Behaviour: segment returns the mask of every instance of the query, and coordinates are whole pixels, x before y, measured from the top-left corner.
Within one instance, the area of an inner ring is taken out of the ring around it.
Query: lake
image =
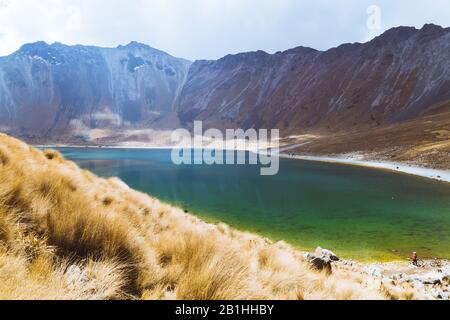
[[[280,159],[280,173],[274,176],[260,176],[260,167],[248,165],[185,165],[177,166],[171,163],[170,150],[59,148],[60,152],[67,158],[102,177],[117,176],[133,188],[147,193],[161,200],[185,209],[209,222],[224,222],[235,228],[260,234],[275,240],[283,240],[302,250],[311,250],[318,246],[330,249],[345,258],[367,261],[385,261],[405,259],[414,251],[418,252],[420,258],[450,258],[450,185],[418,177],[362,167],[288,159]]]

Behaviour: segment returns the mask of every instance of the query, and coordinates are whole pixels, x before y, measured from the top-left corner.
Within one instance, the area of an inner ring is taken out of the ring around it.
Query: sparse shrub
[[[102,202],[105,207],[109,206],[114,201],[112,197],[106,197],[104,198],[103,198]]]
[[[7,165],[10,161],[10,155],[8,151],[7,151],[5,147],[1,146],[0,147],[0,165]]]
[[[15,229],[15,224],[8,215],[5,209],[0,207],[0,245],[6,245],[6,246],[10,245],[13,240],[14,242],[15,236],[16,236],[14,231]]]
[[[44,151],[44,155],[48,160],[61,159],[63,158],[59,151],[49,149]]]

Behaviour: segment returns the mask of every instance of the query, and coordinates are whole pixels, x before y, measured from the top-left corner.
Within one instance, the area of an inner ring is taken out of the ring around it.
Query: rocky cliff
[[[191,67],[177,105],[181,121],[188,123],[195,119],[202,119],[214,126],[227,126],[280,128],[285,132],[338,131],[398,122],[427,114],[450,110],[450,28],[445,29],[432,25],[425,25],[421,30],[405,27],[394,28],[368,43],[345,44],[327,51],[321,51],[300,47],[271,55],[261,51],[227,56],[217,61],[196,61]]]
[[[216,61],[198,61],[191,63],[139,43],[133,43],[115,48],[103,48],[82,46],[48,45],[42,42],[25,45],[13,55],[0,58],[0,130],[30,140],[57,140],[63,136],[70,140],[91,140],[89,132],[105,128],[118,132],[129,129],[191,127],[193,120],[204,120],[205,127],[280,128],[282,135],[317,132],[322,134],[379,127],[421,117],[450,111],[450,29],[426,24],[422,29],[400,27],[389,30],[368,43],[346,44],[324,51],[301,47],[273,54],[258,51],[226,56]]]
[[[9,56],[0,58],[0,124],[2,130],[31,139],[36,137],[55,138],[68,132],[81,139],[86,130],[96,128],[121,128],[146,126],[172,112],[174,102],[185,80],[190,63],[186,60],[175,58],[163,52],[142,44],[133,42],[128,45],[115,48],[105,48],[82,46],[68,46],[57,43],[50,45],[42,42],[25,45],[18,51]]]

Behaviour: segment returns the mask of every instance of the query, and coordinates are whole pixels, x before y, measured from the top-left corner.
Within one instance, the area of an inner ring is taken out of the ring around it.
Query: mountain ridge
[[[364,130],[450,110],[450,29],[427,23],[421,30],[413,27],[395,27],[366,43],[348,43],[323,51],[301,46],[271,54],[261,50],[227,55],[217,60],[188,61],[135,41],[112,48],[39,42],[24,45],[15,53],[0,58],[0,130],[31,141],[93,141],[96,137],[91,134],[92,130],[174,129],[180,126],[190,128],[194,120],[203,120],[205,127],[230,128],[278,128],[286,135],[309,132],[329,133],[353,130]]]
[[[183,84],[190,62],[186,60],[173,57],[165,52],[132,42],[128,45],[115,48],[103,48],[92,46],[69,46],[58,43],[50,45],[44,42],[23,45],[19,50],[11,55],[0,58],[0,106],[0,124],[11,128],[14,134],[31,138],[48,137],[64,134],[69,126],[75,136],[80,136],[77,132],[86,128],[113,127],[131,126],[143,119],[148,121],[170,112],[179,87]],[[34,120],[40,115],[36,113],[32,119],[28,119],[28,114],[37,112],[37,110],[47,114],[41,123]]]
[[[252,52],[239,55],[227,56],[214,62],[197,61],[191,66],[188,78],[188,90],[180,102],[181,119],[187,122],[197,119],[212,122],[211,126],[220,126],[223,119],[223,111],[228,108],[226,116],[243,127],[275,127],[292,132],[305,131],[316,128],[321,119],[340,108],[354,109],[351,114],[344,111],[344,115],[334,115],[328,123],[324,123],[319,130],[329,126],[336,130],[342,129],[333,122],[354,118],[347,126],[360,121],[353,112],[367,94],[377,95],[372,88],[381,88],[386,85],[381,73],[385,68],[389,72],[402,73],[405,77],[397,91],[409,91],[408,95],[412,96],[418,80],[417,75],[413,75],[411,70],[394,70],[403,68],[415,69],[415,65],[409,66],[402,61],[403,49],[407,49],[412,61],[422,63],[420,72],[426,75],[429,71],[421,56],[414,56],[413,47],[417,40],[430,42],[439,37],[448,37],[450,28],[444,29],[437,26],[427,25],[421,29],[403,27],[392,29],[367,43],[344,44],[326,51],[317,51],[300,48],[300,53],[294,49],[270,55],[259,52]],[[445,76],[449,78],[448,55],[442,48],[438,63],[444,62]],[[375,114],[366,114],[363,121],[367,123],[368,119],[375,123],[384,121]],[[370,77],[378,78],[371,86],[358,88],[363,81],[369,84]],[[372,110],[372,106],[367,102],[360,108],[364,111]],[[230,95],[227,102],[224,94],[214,94],[228,89]],[[405,101],[388,101],[392,105],[396,104],[403,108]],[[349,97],[342,97],[348,87],[354,91]],[[257,61],[262,62],[257,70],[251,69]],[[412,81],[411,88],[407,88],[409,77],[415,77]],[[398,115],[399,118],[408,118],[408,112]],[[359,83],[349,83],[356,77],[360,77]],[[322,100],[316,95],[328,91]],[[450,99],[450,94],[444,98],[438,97],[438,101]],[[397,75],[393,73],[393,79],[387,79],[395,83]],[[261,104],[261,94],[265,95],[265,100]],[[449,84],[445,83],[445,90],[449,91]],[[236,101],[237,95],[241,95],[243,99]],[[238,63],[244,64],[242,68],[236,67]],[[220,119],[213,119],[213,115],[219,115]],[[242,85],[233,87],[240,80]],[[448,38],[444,42],[448,50]],[[424,48],[424,54],[431,54]],[[275,84],[275,90],[268,83]],[[296,82],[302,82],[300,86],[296,86]],[[209,85],[201,82],[206,79]],[[429,101],[430,106],[436,101]],[[245,93],[238,91],[243,88]],[[419,38],[411,40],[412,36]],[[209,77],[206,71],[209,67]],[[260,82],[255,84],[255,78]],[[431,73],[430,78],[436,76]],[[384,109],[379,112],[383,115]],[[392,70],[387,69],[392,65]]]

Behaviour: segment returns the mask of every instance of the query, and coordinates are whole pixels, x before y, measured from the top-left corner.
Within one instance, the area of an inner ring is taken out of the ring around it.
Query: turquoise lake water
[[[319,246],[331,249],[343,257],[365,261],[406,259],[412,251],[417,251],[422,258],[450,258],[450,184],[407,175],[361,167],[287,159],[280,159],[280,173],[274,176],[260,176],[260,167],[247,165],[187,165],[177,166],[171,163],[170,150],[100,149],[60,148],[63,155],[81,166],[103,177],[117,176],[133,188],[185,209],[210,222],[222,221],[238,229],[254,232],[276,240],[284,240],[303,250],[309,250]]]

